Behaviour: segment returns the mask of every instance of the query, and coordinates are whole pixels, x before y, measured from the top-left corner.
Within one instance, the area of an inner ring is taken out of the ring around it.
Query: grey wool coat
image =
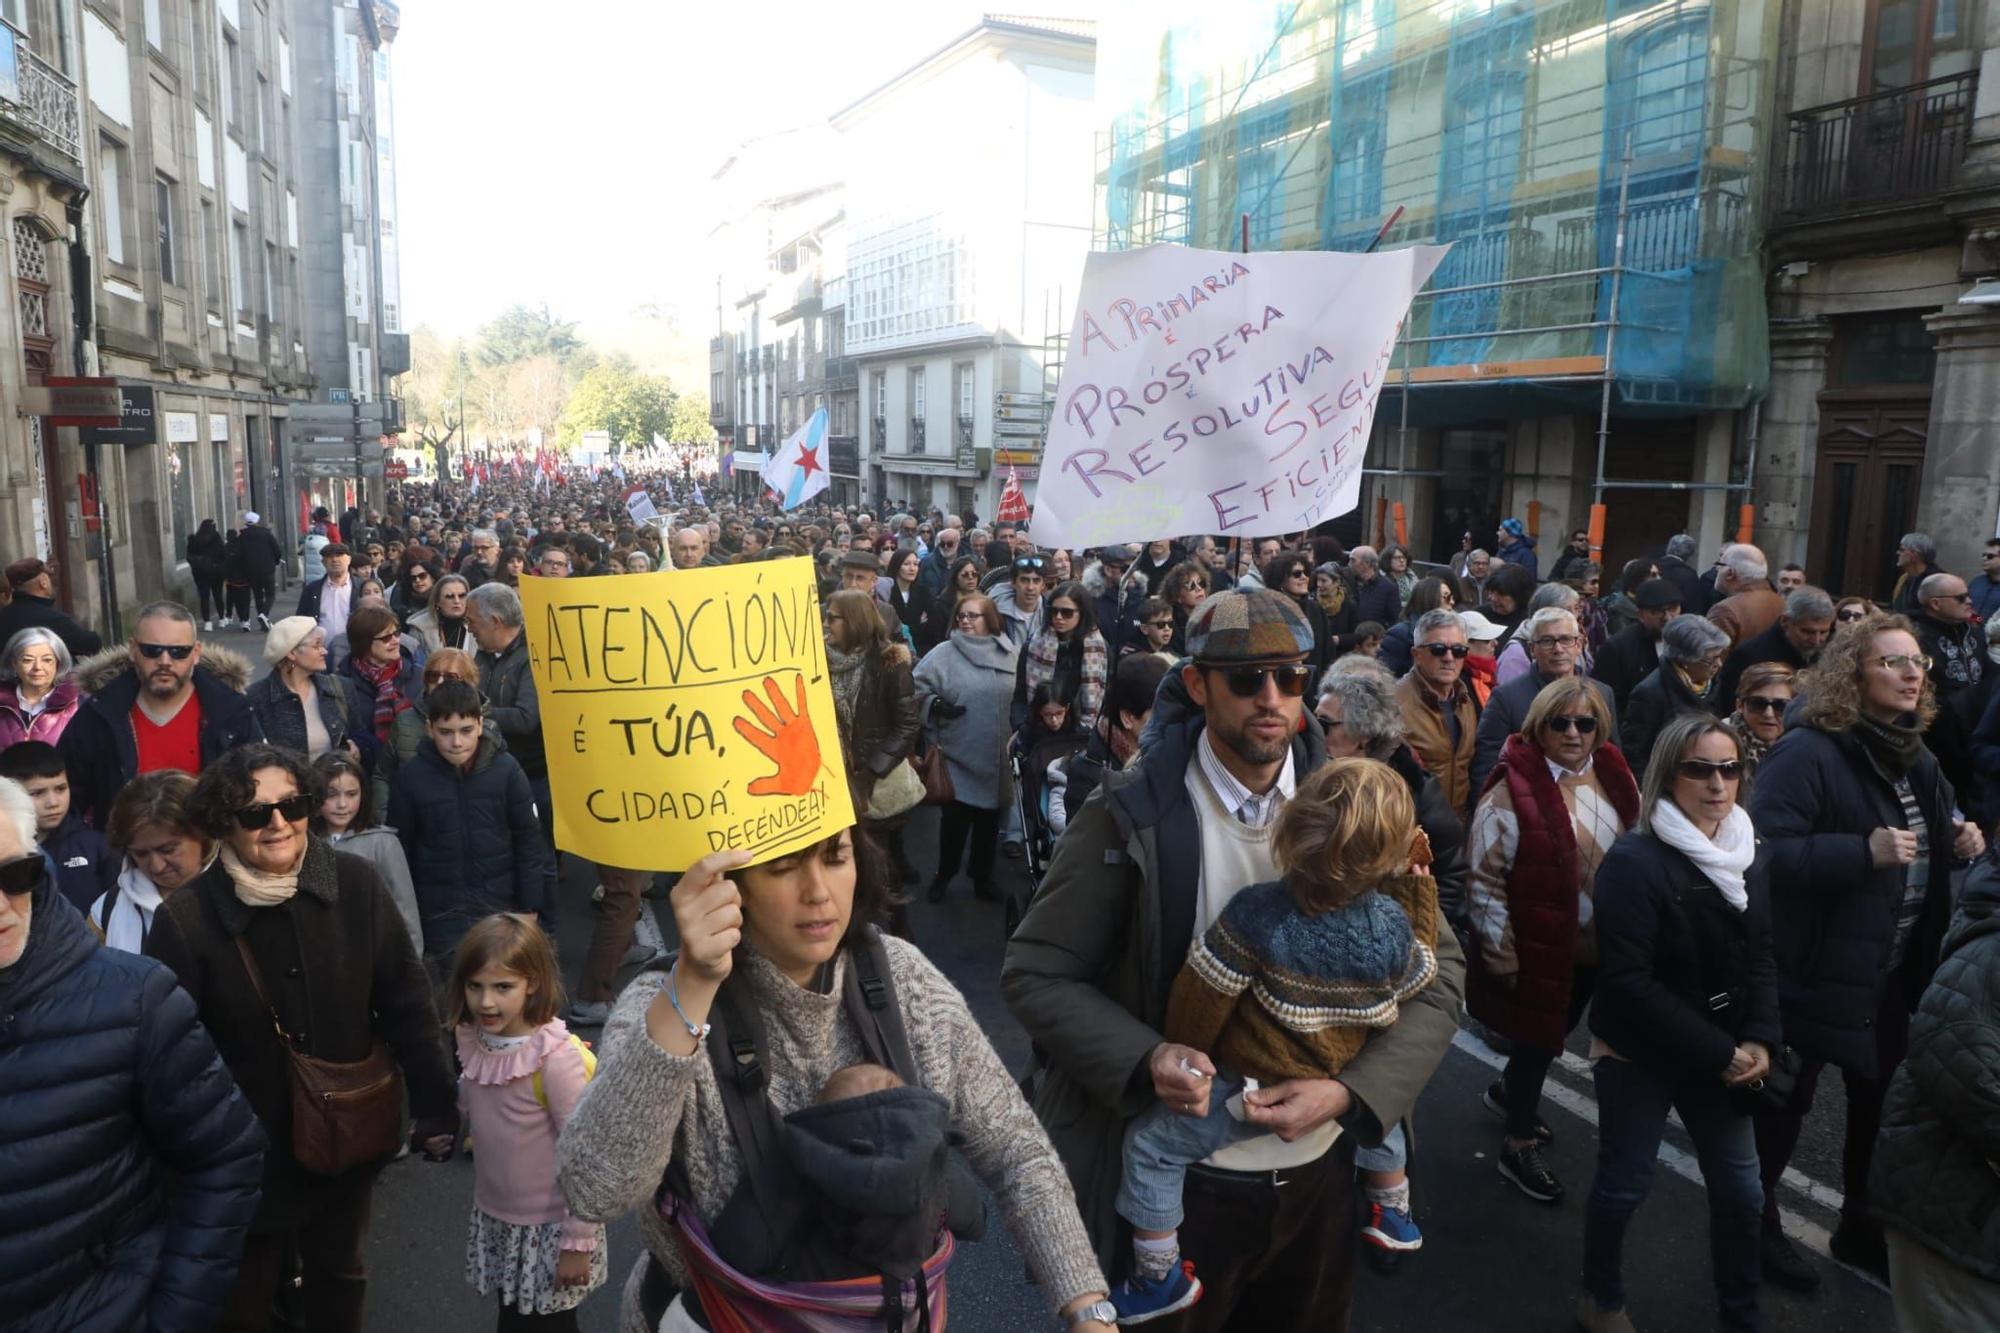
[[[1005,799],[1006,748],[1011,735],[1009,712],[1014,686],[1018,647],[1002,636],[977,636],[954,630],[950,638],[925,656],[914,673],[919,713],[924,719],[931,741],[944,750],[958,802],[983,809],[1000,809]],[[932,706],[935,700],[965,708],[963,717],[942,717]]]

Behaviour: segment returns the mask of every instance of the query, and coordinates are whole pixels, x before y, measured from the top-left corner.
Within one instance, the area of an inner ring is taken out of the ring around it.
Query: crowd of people
[[[1358,1257],[1389,1274],[1421,1261],[1412,1113],[1467,1015],[1505,1064],[1483,1093],[1499,1175],[1533,1205],[1563,1204],[1543,1103],[1550,1068],[1585,1025],[1599,1118],[1575,1317],[1585,1330],[1628,1330],[1622,1245],[1676,1111],[1705,1179],[1718,1325],[1756,1330],[1764,1284],[1810,1290],[1822,1275],[1782,1229],[1778,1187],[1829,1067],[1846,1086],[1838,1259],[1888,1282],[1905,1331],[2000,1326],[2000,1030],[1995,1007],[2000,871],[1982,833],[2000,813],[2000,540],[1972,579],[1944,570],[1923,533],[1901,540],[1895,593],[1880,606],[1732,542],[1703,570],[1686,535],[1608,575],[1578,531],[1541,581],[1535,535],[1514,518],[1443,566],[1313,531],[1236,541],[1201,535],[1081,551],[1039,549],[1026,525],[904,509],[663,502],[667,520],[630,522],[625,478],[571,476],[558,485],[394,488],[384,511],[319,512],[290,558],[255,512],[189,538],[190,603],[154,601],[110,647],[59,609],[51,565],[9,564],[0,629],[0,1310],[23,1329],[361,1328],[372,1188],[389,1159],[475,1154],[465,1273],[507,1328],[563,1328],[614,1273],[603,1224],[637,1209],[646,1252],[619,1279],[622,1328],[917,1327],[942,1319],[953,1248],[980,1230],[974,1179],[991,1194],[1047,1304],[1068,1328],[1344,1328]],[[785,557],[816,563],[835,720],[859,824],[771,862],[718,852],[660,885],[648,867],[597,866],[580,983],[566,995],[554,947],[560,862],[519,581],[671,572]],[[1022,859],[1031,892],[1010,905],[1001,989],[1035,1056],[1012,1074],[913,930],[905,892],[1001,898],[1000,858]],[[927,805],[939,807],[935,864],[916,865],[904,833]],[[262,665],[201,635],[260,633]],[[670,905],[672,949],[646,903]]]

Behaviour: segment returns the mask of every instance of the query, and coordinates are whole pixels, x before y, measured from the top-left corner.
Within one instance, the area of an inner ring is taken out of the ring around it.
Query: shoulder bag
[[[360,1165],[388,1158],[398,1149],[401,1130],[402,1079],[385,1045],[378,1037],[366,1059],[356,1062],[329,1061],[301,1053],[281,1024],[244,935],[237,935],[236,944],[256,994],[265,1007],[287,1061],[292,1097],[292,1155],[302,1169],[314,1175],[334,1176]]]

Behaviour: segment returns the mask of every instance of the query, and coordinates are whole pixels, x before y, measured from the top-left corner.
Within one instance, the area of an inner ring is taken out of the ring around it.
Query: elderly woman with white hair
[[[1734,701],[1720,698],[1714,684],[1730,649],[1729,635],[1723,628],[1703,617],[1685,614],[1668,621],[1662,632],[1662,664],[1635,686],[1626,704],[1619,732],[1619,745],[1636,776],[1644,777],[1655,740],[1672,718],[1689,712],[1726,716]]]
[[[74,663],[70,650],[52,629],[31,626],[15,633],[0,652],[0,750],[21,740],[37,740],[56,745],[84,697],[74,677]]]

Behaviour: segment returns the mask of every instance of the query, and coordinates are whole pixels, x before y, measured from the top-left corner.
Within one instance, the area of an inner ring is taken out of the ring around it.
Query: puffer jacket
[[[416,698],[407,710],[397,714],[387,742],[381,742],[372,765],[373,809],[379,814],[388,810],[394,773],[414,757],[418,749],[426,740],[427,715],[421,698]],[[507,750],[506,743],[489,715],[483,720],[482,734],[501,750]]]
[[[531,780],[547,776],[547,762],[541,730],[538,695],[530,667],[526,634],[522,631],[508,647],[496,654],[481,650],[476,654],[481,690],[488,703],[488,718],[506,739],[507,749]]]
[[[20,960],[0,972],[0,1321],[22,1333],[125,1333],[129,1330],[208,1330],[217,1325],[257,1203],[264,1133],[172,972],[155,961],[101,947],[83,918],[49,883],[33,895],[29,938]]]
[[[428,737],[394,778],[386,821],[401,838],[417,894],[427,956],[446,955],[475,922],[496,911],[540,911],[545,856],[529,781],[514,758],[483,736],[469,773],[447,762]]]
[[[51,688],[45,708],[31,719],[20,706],[17,685],[12,682],[0,683],[0,750],[22,740],[37,740],[56,745],[84,700],[81,691],[72,673],[59,678]]]
[[[100,830],[120,789],[138,773],[138,751],[130,715],[139,695],[139,678],[132,669],[129,646],[122,644],[79,662],[75,674],[78,687],[88,696],[63,733],[60,743],[72,789],[72,806]],[[263,738],[261,729],[244,694],[253,674],[250,661],[233,651],[205,643],[192,682],[201,709],[200,758],[205,766],[226,750]]]
[[[1619,747],[1635,776],[1643,781],[1658,735],[1674,720],[1684,714],[1714,715],[1712,708],[1720,697],[1712,687],[1703,697],[1696,697],[1674,665],[1663,659],[1660,665],[1634,688],[1622,711],[1618,735]]]
[[[1967,875],[1954,921],[1943,943],[1942,960],[1911,1022],[1907,1059],[1891,1079],[1870,1173],[1868,1195],[1874,1217],[1940,1254],[1957,1267],[1991,1281],[2000,1281],[2000,863],[1989,855]]]

